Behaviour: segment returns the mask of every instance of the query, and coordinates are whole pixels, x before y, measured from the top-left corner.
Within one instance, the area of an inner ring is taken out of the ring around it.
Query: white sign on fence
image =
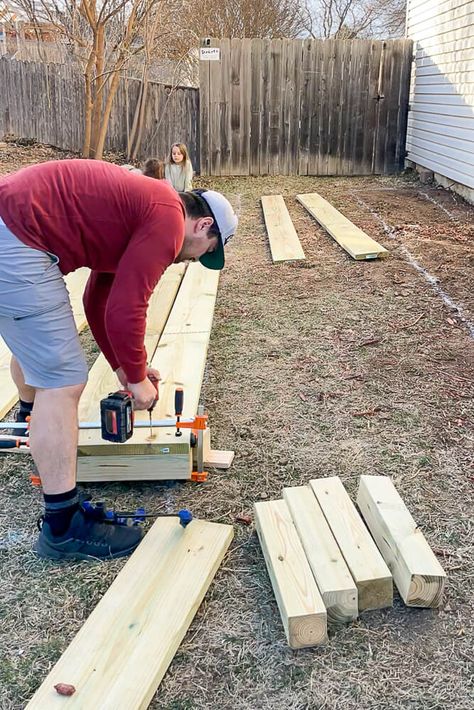
[[[220,48],[216,47],[204,47],[200,49],[200,60],[207,61],[220,61]]]

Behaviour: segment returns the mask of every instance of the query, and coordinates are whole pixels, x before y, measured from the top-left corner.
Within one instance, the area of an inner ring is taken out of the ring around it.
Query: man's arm
[[[134,234],[120,261],[110,289],[105,312],[105,327],[107,338],[118,364],[122,368],[129,383],[137,383],[145,380],[147,369],[147,356],[144,344],[148,303],[150,297],[165,269],[172,263],[181,249],[184,232],[183,214],[178,207],[164,210],[160,217],[147,224]]]

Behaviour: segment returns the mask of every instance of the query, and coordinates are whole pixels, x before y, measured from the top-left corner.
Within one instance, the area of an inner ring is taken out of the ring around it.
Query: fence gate
[[[201,51],[200,86],[201,173],[211,175],[256,175],[279,174],[314,175],[358,175],[396,172],[403,168],[412,52],[412,40],[292,40],[224,39],[210,41],[214,51]]]

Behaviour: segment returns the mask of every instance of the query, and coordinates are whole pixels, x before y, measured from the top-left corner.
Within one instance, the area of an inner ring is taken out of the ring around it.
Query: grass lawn
[[[474,210],[456,196],[406,177],[331,178],[289,177],[202,179],[197,183],[225,192],[240,214],[240,229],[228,249],[227,264],[221,279],[202,395],[212,428],[214,448],[235,449],[236,459],[229,471],[212,471],[207,483],[166,487],[149,483],[83,486],[96,498],[123,509],[142,504],[151,509],[189,507],[197,517],[235,524],[235,540],[165,677],[150,708],[172,710],[274,710],[473,710],[472,638],[474,634],[473,571],[473,458]],[[447,592],[440,610],[407,609],[396,594],[393,608],[363,614],[356,623],[332,633],[327,646],[295,652],[288,648],[254,527],[234,521],[239,514],[251,514],[254,501],[280,497],[282,486],[300,485],[314,478],[339,474],[350,493],[355,494],[359,474],[390,475],[448,574]],[[124,562],[54,564],[36,559],[30,549],[37,532],[34,518],[41,513],[41,495],[29,485],[29,458],[10,455],[0,457],[0,619],[0,709],[21,709],[112,582]],[[318,191],[391,252],[387,260],[355,263],[316,223],[295,198],[296,193]],[[305,261],[272,265],[260,204],[261,194],[283,194],[306,255]],[[0,152],[0,174],[24,164],[63,156],[48,147],[9,145]],[[87,331],[82,337],[92,362],[97,352]]]

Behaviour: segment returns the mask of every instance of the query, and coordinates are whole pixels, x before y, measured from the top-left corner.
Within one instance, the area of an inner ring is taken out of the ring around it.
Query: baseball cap
[[[192,191],[206,201],[219,232],[217,247],[214,251],[203,254],[200,258],[200,262],[206,267],[210,269],[219,270],[223,268],[225,263],[224,248],[237,229],[238,219],[230,203],[221,193],[211,190],[205,190],[200,189]]]

